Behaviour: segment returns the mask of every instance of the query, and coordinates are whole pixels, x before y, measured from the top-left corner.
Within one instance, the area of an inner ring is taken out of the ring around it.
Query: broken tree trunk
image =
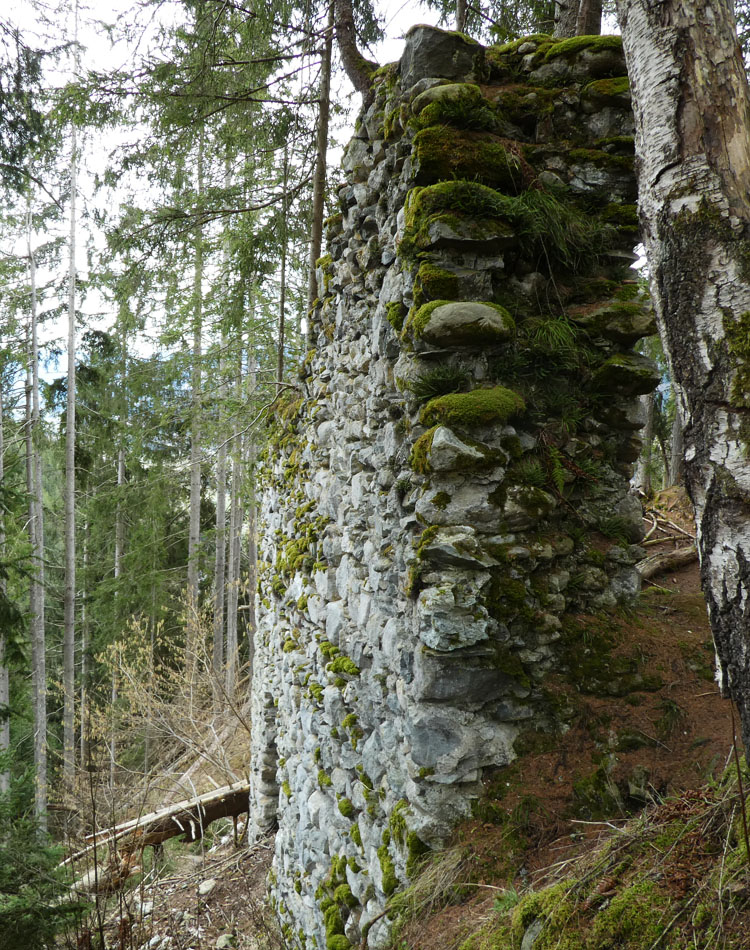
[[[250,782],[244,781],[219,788],[193,798],[181,801],[158,811],[106,828],[86,837],[87,844],[85,848],[69,857],[63,862],[64,866],[74,866],[82,862],[93,865],[75,884],[76,890],[99,893],[110,892],[120,886],[128,876],[140,869],[138,858],[146,846],[158,846],[168,839],[182,835],[185,842],[195,841],[203,837],[207,826],[220,818],[234,818],[248,811]],[[100,860],[98,852],[108,847],[106,863]]]
[[[679,568],[698,559],[697,547],[692,544],[670,551],[657,553],[638,562],[636,568],[642,579],[647,580],[661,573]]]

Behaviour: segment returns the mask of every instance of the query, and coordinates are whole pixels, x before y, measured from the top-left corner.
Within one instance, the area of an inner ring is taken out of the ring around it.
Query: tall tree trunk
[[[204,253],[202,224],[196,226],[194,242],[193,309],[192,384],[191,409],[190,472],[188,567],[186,661],[191,691],[194,683],[199,645],[199,568],[201,481],[201,449],[202,365],[203,281]],[[200,204],[204,190],[204,136],[201,128],[198,140],[197,167],[197,195]]]
[[[10,724],[9,720],[10,706],[10,693],[9,670],[7,664],[7,650],[6,631],[0,626],[0,755],[2,759],[0,766],[0,795],[6,794],[10,787],[10,772],[8,758],[10,750]],[[0,388],[0,485],[4,478],[4,436],[3,413],[3,394]],[[0,560],[5,561],[5,548],[6,538],[4,509],[0,508]],[[7,595],[7,584],[4,577],[0,575],[0,594],[4,599]]]
[[[219,445],[216,468],[216,518],[213,635],[213,650],[212,663],[214,675],[217,680],[222,676],[224,668],[225,585],[226,577],[226,495],[227,491],[226,478],[227,443],[222,426],[219,426]],[[219,404],[221,413],[226,402],[226,388],[224,360],[224,352],[226,345],[226,332],[222,329],[220,346],[221,352],[219,363]]]
[[[71,130],[68,307],[67,381],[64,509],[65,567],[63,666],[63,785],[67,792],[73,787],[75,764],[75,623],[76,589],[75,505],[76,375],[76,225],[77,161],[77,129],[72,123]],[[75,26],[74,40],[77,44],[78,22],[78,3],[74,7]]]
[[[90,757],[90,723],[88,701],[88,652],[90,644],[90,630],[89,613],[87,600],[88,594],[89,538],[89,525],[88,521],[84,524],[83,545],[83,587],[81,599],[81,641],[80,645],[81,661],[79,698],[80,710],[80,768],[90,770],[91,766]]]
[[[576,35],[599,35],[601,32],[602,10],[602,0],[580,0],[579,6],[576,19]]]
[[[555,7],[555,15],[554,36],[557,38],[568,38],[576,35],[579,7],[580,3],[579,0],[556,0]]]
[[[466,27],[467,9],[467,5],[466,0],[456,0],[456,30],[459,32],[465,32]]]
[[[747,465],[749,392],[750,282],[747,247],[750,234],[750,99],[731,6],[724,0],[687,4],[672,0],[620,0],[618,6],[635,105],[640,211],[656,314],[673,375],[683,396],[686,485],[695,508],[702,577],[719,661],[722,687],[738,703],[745,746],[750,749],[750,569],[750,478]]]
[[[332,47],[334,23],[334,6],[332,1],[329,6],[329,14],[321,68],[320,100],[316,140],[316,160],[313,187],[313,198],[307,308],[308,314],[308,328],[310,324],[309,318],[318,295],[316,264],[321,255],[324,213],[324,207],[330,104],[330,90]]]
[[[115,584],[114,600],[116,606],[119,600],[118,582],[122,573],[122,562],[124,551],[124,522],[122,498],[122,492],[125,481],[125,450],[121,443],[118,449],[116,482],[117,486],[117,498],[115,522],[114,578]],[[119,663],[116,658],[112,672],[110,697],[111,719],[109,756],[110,756],[110,788],[115,790],[117,777],[117,727],[117,705],[119,697]],[[115,636],[120,637],[119,614],[115,609],[116,625]],[[124,335],[121,341],[124,365],[126,361]],[[120,417],[121,427],[123,421],[121,412]],[[115,655],[119,659],[119,649]],[[121,432],[120,439],[124,438]]]
[[[248,530],[248,557],[247,580],[248,604],[246,629],[248,642],[248,657],[249,667],[252,672],[255,651],[255,635],[257,627],[256,608],[257,586],[258,577],[257,570],[258,553],[257,542],[257,511],[255,489],[255,465],[257,452],[254,432],[251,428],[247,433],[246,476],[248,483],[246,518]],[[255,357],[251,347],[248,357],[248,392],[251,399],[257,387],[257,371]]]
[[[31,378],[31,414],[28,436],[27,454],[30,465],[27,474],[29,497],[29,529],[33,560],[30,584],[30,594],[34,739],[35,817],[46,831],[47,811],[47,721],[46,708],[47,690],[45,622],[44,535],[39,388],[38,309],[35,256],[32,244],[32,214],[29,206],[27,212],[27,255],[29,263],[30,303],[30,349],[29,358]]]
[[[228,697],[232,698],[235,691],[239,644],[238,635],[238,603],[240,576],[240,540],[242,524],[242,501],[241,440],[239,428],[239,417],[235,412],[231,448],[232,465],[231,470],[231,489],[227,599],[227,631],[225,677],[225,689]],[[239,345],[235,381],[235,398],[239,406],[242,394],[242,346]]]
[[[277,365],[277,394],[281,392],[285,359],[284,354],[285,344],[286,274],[288,250],[287,246],[288,238],[287,221],[288,205],[288,181],[289,171],[288,148],[285,144],[283,163],[283,184],[281,230],[280,292],[279,297]]]
[[[669,472],[669,485],[676,485],[681,484],[684,480],[684,469],[683,454],[684,450],[683,439],[683,424],[679,399],[676,393],[674,415],[671,430],[671,448]]]

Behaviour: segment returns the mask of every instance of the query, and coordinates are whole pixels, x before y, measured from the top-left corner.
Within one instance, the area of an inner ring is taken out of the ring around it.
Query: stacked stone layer
[[[409,33],[403,58],[375,76],[376,95],[344,157],[349,182],[339,193],[342,213],[329,223],[329,255],[321,260],[312,349],[302,370],[299,396],[280,408],[264,475],[261,605],[253,685],[252,815],[259,831],[278,825],[271,894],[289,937],[301,946],[343,950],[367,937],[369,947],[384,946],[389,925],[380,912],[428,848],[440,846],[480,794],[482,769],[509,764],[520,735],[564,728],[545,678],[569,669],[577,648],[569,617],[577,610],[607,608],[636,595],[641,509],[626,488],[641,425],[638,397],[658,382],[652,367],[632,346],[653,329],[649,307],[630,266],[637,237],[629,92],[618,37],[584,37],[557,43],[543,36],[488,50],[454,33],[418,26]]]

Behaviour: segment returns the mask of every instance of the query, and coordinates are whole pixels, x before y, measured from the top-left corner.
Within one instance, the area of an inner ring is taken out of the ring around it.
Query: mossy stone
[[[498,386],[488,389],[478,389],[468,393],[449,394],[432,400],[421,410],[420,420],[424,425],[444,424],[450,427],[470,428],[494,424],[504,424],[508,419],[525,411],[525,402],[519,394],[502,386]]]
[[[425,184],[448,180],[461,179],[477,180],[493,188],[514,191],[519,189],[522,183],[521,165],[518,157],[508,150],[499,137],[487,132],[460,131],[446,127],[430,127],[417,133],[413,142],[413,150],[418,170],[417,175],[418,183]]]
[[[412,325],[414,334],[429,344],[440,347],[451,348],[457,346],[483,346],[505,342],[511,338],[515,331],[515,324],[509,312],[499,305],[491,303],[434,301],[417,311]]]
[[[633,353],[613,355],[597,368],[593,374],[592,381],[594,388],[601,392],[627,396],[651,393],[659,383],[661,376],[654,362],[645,356]]]

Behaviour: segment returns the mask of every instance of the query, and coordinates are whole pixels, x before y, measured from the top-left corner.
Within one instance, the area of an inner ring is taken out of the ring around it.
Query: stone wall
[[[632,350],[639,338],[653,331],[650,310],[630,266],[637,237],[631,106],[619,38],[584,37],[558,42],[542,36],[487,50],[457,34],[419,26],[409,33],[401,62],[378,71],[375,102],[360,118],[343,162],[350,182],[338,193],[342,212],[328,223],[329,255],[321,261],[312,348],[301,372],[300,390],[279,409],[264,472],[261,607],[253,688],[253,816],[258,831],[279,825],[271,891],[287,933],[298,945],[343,950],[367,936],[369,947],[384,946],[388,925],[380,911],[428,847],[440,847],[480,793],[482,769],[511,762],[519,736],[565,728],[545,677],[571,669],[580,648],[570,618],[576,610],[608,608],[636,594],[641,512],[626,486],[638,449],[639,399],[658,382],[651,364]]]

